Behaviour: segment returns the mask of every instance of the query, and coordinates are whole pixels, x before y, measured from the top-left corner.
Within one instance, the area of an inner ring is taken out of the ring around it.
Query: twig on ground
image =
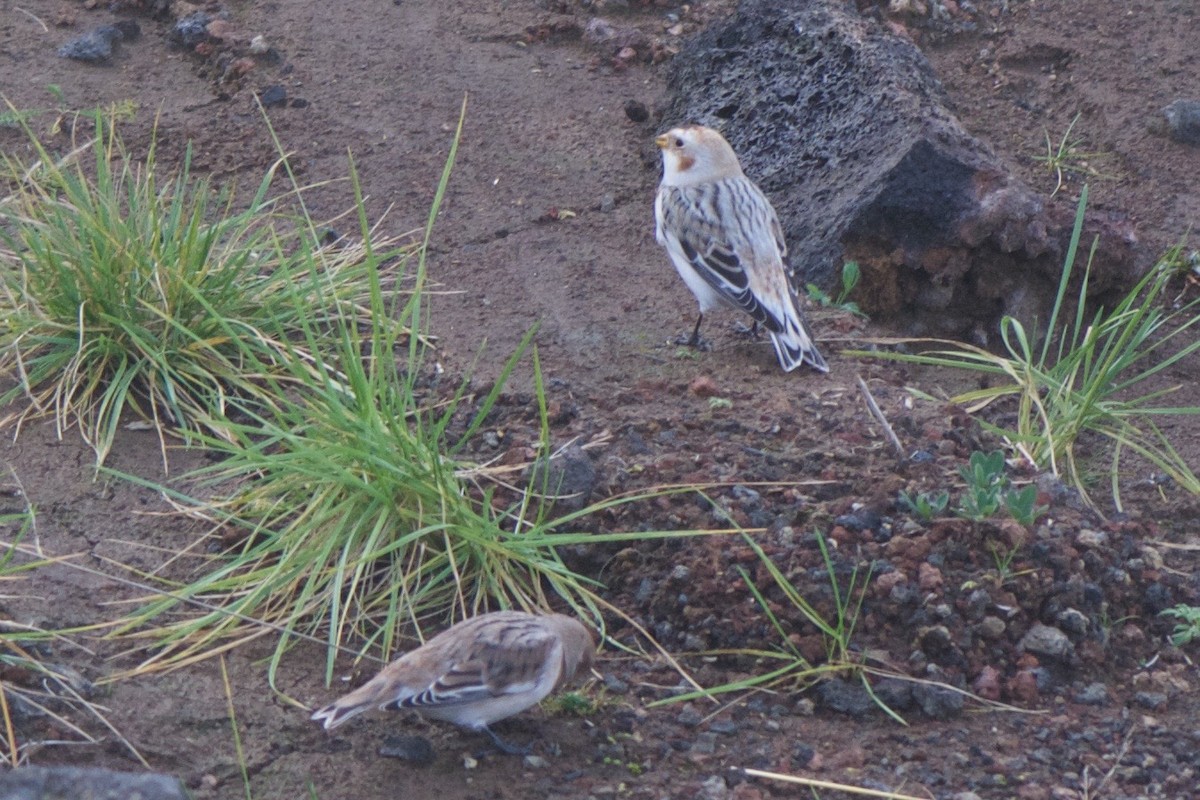
[[[865,399],[868,409],[880,425],[899,457],[903,458],[905,454],[903,446],[885,417],[875,400],[866,383],[860,375],[856,375],[856,381]]]

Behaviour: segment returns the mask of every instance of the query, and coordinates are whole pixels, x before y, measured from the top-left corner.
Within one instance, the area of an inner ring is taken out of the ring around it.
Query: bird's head
[[[656,137],[655,142],[663,152],[663,184],[683,187],[741,175],[742,171],[736,155],[727,140],[716,130],[698,125],[687,125],[674,128]]]

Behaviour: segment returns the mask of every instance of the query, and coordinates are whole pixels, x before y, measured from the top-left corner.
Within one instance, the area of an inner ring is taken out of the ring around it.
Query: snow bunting
[[[700,314],[688,343],[693,346],[700,344],[699,329],[705,312],[722,304],[744,311],[768,330],[781,367],[788,372],[805,362],[823,373],[829,369],[808,333],[790,271],[783,261],[786,247],[776,212],[761,190],[745,176],[733,148],[719,132],[703,126],[689,125],[673,129],[655,139],[663,154],[663,175],[655,202],[656,240],[665,247],[676,269],[699,302]]]
[[[366,684],[312,714],[328,730],[375,705],[383,709],[413,709],[429,717],[488,734],[500,749],[511,754],[526,752],[500,739],[488,725],[526,710],[591,667],[595,646],[591,634],[579,621],[560,614],[541,615],[512,611],[487,613],[456,624],[390,664]]]

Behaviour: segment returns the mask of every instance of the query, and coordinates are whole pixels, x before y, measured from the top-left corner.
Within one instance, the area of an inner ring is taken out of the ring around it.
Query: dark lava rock
[[[1083,705],[1098,706],[1102,706],[1107,704],[1109,700],[1107,688],[1103,683],[1097,682],[1093,682],[1075,694],[1075,701]]]
[[[1135,693],[1134,702],[1140,707],[1150,710],[1157,710],[1161,709],[1167,705],[1168,699],[1166,694],[1158,692],[1142,691]]]
[[[942,720],[955,718],[961,715],[964,707],[964,695],[947,687],[921,683],[913,686],[912,691],[913,698],[924,714],[933,719]]]
[[[167,775],[139,773],[125,773],[97,768],[55,767],[25,767],[0,774],[0,796],[6,800],[59,800],[66,797],[75,800],[126,800],[131,797],[143,800],[186,800],[190,797],[178,779]]]
[[[697,727],[703,720],[703,716],[692,706],[689,704],[684,706],[676,718],[676,722],[683,726],[691,728]]]
[[[867,508],[861,508],[850,513],[841,515],[835,518],[834,523],[855,532],[860,532],[866,530],[878,530],[881,526],[883,521],[881,515]]]
[[[1160,583],[1152,583],[1146,587],[1143,596],[1143,602],[1146,608],[1147,613],[1152,614],[1157,614],[1175,604],[1170,590],[1165,586]]]
[[[647,107],[643,102],[631,99],[626,101],[624,105],[624,113],[630,121],[637,123],[645,122],[649,117],[649,112]]]
[[[855,300],[873,316],[904,318],[911,332],[984,338],[1005,313],[1030,324],[1046,318],[1058,284],[1075,210],[1063,205],[1049,210],[1040,197],[1014,176],[985,143],[968,134],[947,107],[948,100],[929,63],[911,41],[854,12],[854,5],[833,0],[741,0],[736,13],[690,41],[673,61],[669,85],[674,95],[663,118],[666,124],[696,122],[721,129],[740,156],[747,173],[760,184],[779,212],[789,247],[789,259],[802,279],[827,287],[834,285],[843,259],[856,259],[863,269]],[[1118,216],[1096,214],[1093,226],[1102,239],[1088,285],[1101,296],[1128,284],[1136,274],[1132,223]]]
[[[570,445],[551,457],[541,459],[531,467],[529,480],[534,491],[552,497],[554,501],[554,510],[559,514],[577,511],[585,507],[597,483],[597,473],[591,458],[577,445]]]
[[[838,679],[832,679],[820,683],[816,688],[815,693],[818,700],[828,709],[857,718],[865,717],[877,708],[876,703],[861,683],[854,683]]]
[[[815,749],[810,745],[803,743],[798,743],[793,747],[792,754],[792,758],[798,767],[807,768],[811,763],[816,755]]]
[[[725,735],[731,735],[737,732],[739,729],[736,723],[726,720],[716,720],[709,725],[709,730],[715,733]]]
[[[1089,627],[1088,617],[1078,610],[1073,608],[1067,608],[1057,614],[1055,620],[1059,628],[1076,640],[1087,634]]]
[[[213,15],[202,11],[197,11],[178,19],[170,34],[170,40],[189,48],[208,40],[209,36],[206,28],[214,19]]]
[[[1166,118],[1168,133],[1173,140],[1188,144],[1200,145],[1200,101],[1179,99],[1173,102],[1164,108],[1162,112]]]
[[[1074,653],[1074,646],[1066,634],[1057,628],[1041,624],[1034,624],[1021,639],[1020,646],[1025,651],[1059,662],[1067,662]]]
[[[259,95],[259,101],[264,108],[282,107],[287,104],[287,93],[285,87],[277,84],[264,88]]]
[[[399,759],[418,765],[427,765],[435,761],[435,751],[430,742],[425,737],[414,735],[388,735],[378,750],[379,756]]]
[[[106,63],[112,56],[114,44],[121,40],[135,40],[141,35],[140,27],[134,20],[123,20],[117,23],[106,25],[96,28],[64,44],[57,52],[60,57],[73,59],[91,63]]]
[[[913,682],[894,678],[888,678],[880,681],[873,688],[876,697],[889,708],[898,712],[905,711],[913,707]]]

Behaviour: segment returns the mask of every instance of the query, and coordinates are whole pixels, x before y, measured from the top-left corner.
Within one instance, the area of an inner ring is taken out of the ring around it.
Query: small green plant
[[[640,777],[645,771],[645,766],[639,762],[633,761],[627,761],[611,756],[604,756],[603,763],[608,766],[613,766],[627,770],[632,777]]]
[[[854,261],[844,262],[841,272],[841,280],[842,286],[836,298],[832,297],[814,283],[808,283],[805,288],[809,298],[819,306],[837,308],[861,316],[865,316],[857,304],[849,300],[849,296],[859,283],[861,276],[861,269],[858,263]]]
[[[708,402],[709,408],[713,410],[727,410],[733,408],[733,403],[731,399],[723,397],[709,397]]]
[[[977,522],[991,518],[1003,508],[1013,519],[1025,526],[1031,526],[1047,509],[1036,504],[1037,488],[1031,484],[1021,488],[1013,487],[1005,471],[1005,460],[1003,451],[997,450],[990,453],[974,452],[970,457],[968,465],[960,468],[960,474],[966,483],[958,511],[963,517]]]
[[[1052,198],[1062,187],[1067,177],[1072,174],[1097,178],[1104,177],[1090,162],[1108,156],[1102,152],[1084,152],[1082,138],[1071,139],[1071,135],[1082,114],[1077,112],[1056,146],[1053,142],[1048,131],[1044,131],[1046,151],[1044,156],[1033,156],[1034,160],[1043,163],[1051,174],[1056,177],[1056,184],[1051,194]]]
[[[1043,513],[1047,510],[1047,506],[1040,506],[1036,503],[1038,492],[1036,485],[1030,484],[1022,488],[1008,488],[1003,495],[1003,502],[1005,510],[1016,521],[1026,527],[1032,526]]]
[[[561,713],[572,716],[586,716],[593,713],[597,710],[598,704],[589,696],[577,691],[560,693],[552,702],[555,708]]]
[[[918,493],[915,497],[904,491],[899,494],[898,501],[900,507],[922,520],[927,522],[937,517],[943,513],[948,505],[950,494],[945,489],[936,491],[927,491]]]
[[[1001,507],[1003,492],[1007,486],[1008,479],[1005,473],[1005,463],[1003,451],[998,450],[991,453],[976,451],[971,454],[968,465],[960,468],[960,474],[966,483],[958,510],[961,515],[973,521],[985,520],[995,515]]]
[[[988,542],[988,548],[992,556],[995,567],[998,574],[1002,580],[1006,580],[1011,574],[1011,564],[1020,549],[1020,545],[1006,547],[994,542]]]
[[[1188,644],[1200,638],[1200,607],[1181,604],[1173,608],[1164,610],[1159,614],[1172,617],[1181,621],[1175,626],[1170,638],[1173,644],[1178,647]]]

